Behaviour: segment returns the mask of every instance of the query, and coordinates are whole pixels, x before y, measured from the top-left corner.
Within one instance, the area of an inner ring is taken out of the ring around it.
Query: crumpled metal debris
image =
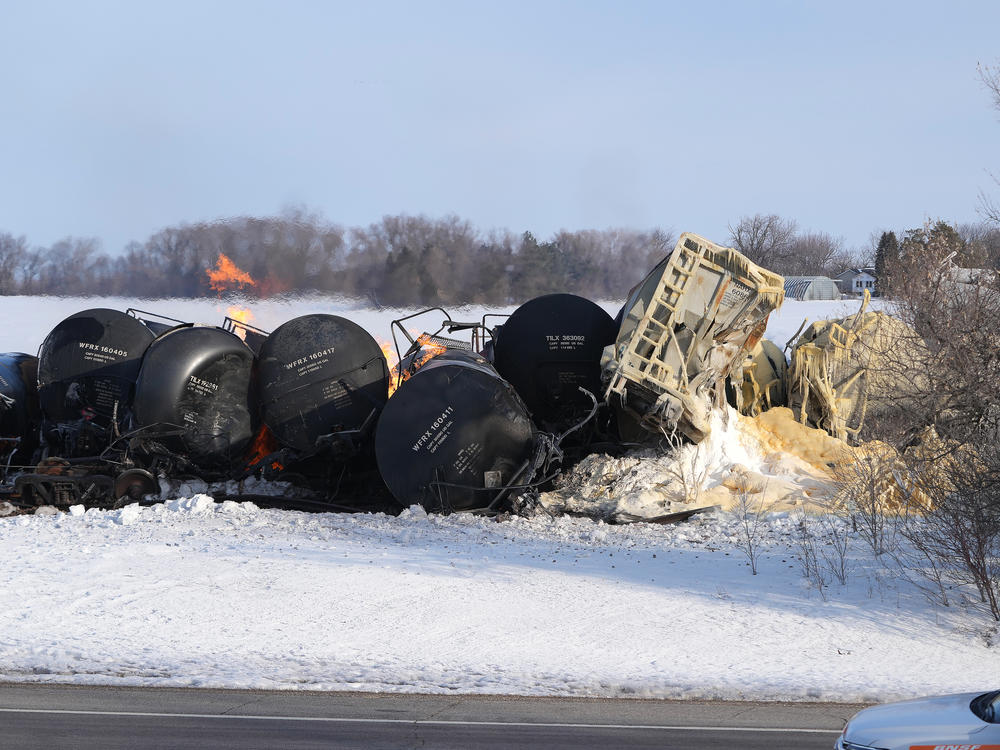
[[[770,312],[778,308],[784,300],[784,278],[758,266],[732,248],[723,247],[692,233],[683,233],[670,256],[661,261],[631,293],[623,311],[621,325],[615,343],[605,349],[602,365],[607,400],[618,416],[620,426],[638,426],[655,435],[679,433],[696,442],[708,435],[710,409],[725,402],[725,379],[737,374],[741,383],[747,355],[763,335]]]

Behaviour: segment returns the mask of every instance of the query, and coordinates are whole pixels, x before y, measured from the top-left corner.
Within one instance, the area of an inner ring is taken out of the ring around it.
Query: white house
[[[862,268],[852,268],[845,271],[838,275],[835,280],[837,285],[843,293],[848,294],[861,295],[867,290],[874,295],[876,281],[875,270],[872,266]]]

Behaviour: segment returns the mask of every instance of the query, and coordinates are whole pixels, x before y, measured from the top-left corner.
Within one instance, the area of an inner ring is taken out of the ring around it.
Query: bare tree
[[[24,236],[16,237],[8,233],[0,233],[0,294],[5,295],[15,293],[17,284],[17,271],[21,266],[28,251],[27,242]]]
[[[981,65],[978,68],[980,80],[987,89],[992,99],[994,108],[1000,111],[1000,66]],[[980,195],[980,210],[987,220],[1000,226],[1000,206],[984,190]],[[1000,178],[991,175],[995,183],[1000,187]]]
[[[913,385],[912,396],[907,405],[907,415],[911,423],[903,436],[912,441],[926,426],[933,426],[942,439],[961,445],[988,435],[1000,436],[1000,393],[995,385],[1000,379],[1000,337],[997,326],[1000,315],[1000,289],[993,278],[976,279],[976,283],[958,283],[962,277],[954,262],[961,250],[957,232],[940,222],[906,233],[901,254],[891,270],[891,291],[894,298],[894,311],[913,331],[912,346],[903,341],[884,365],[902,371]]]
[[[788,256],[780,273],[787,275],[835,275],[843,269],[842,263],[848,254],[843,250],[843,240],[824,232],[808,232],[794,236],[788,243]]]
[[[760,549],[766,517],[772,506],[765,502],[765,492],[754,494],[744,488],[737,491],[737,500],[733,507],[738,523],[738,529],[736,535],[736,545],[746,556],[753,575],[757,575]]]
[[[903,532],[912,547],[931,563],[929,579],[965,596],[966,601],[974,607],[984,609],[995,621],[1000,621],[1000,454],[994,442],[977,444],[974,451],[967,449],[939,463],[936,471],[923,473],[922,489],[932,500],[932,509],[926,513],[922,523],[903,525]]]
[[[964,599],[1000,621],[1000,447],[1000,392],[995,385],[1000,379],[1000,286],[995,273],[969,273],[955,263],[970,251],[957,230],[939,221],[907,233],[890,277],[896,313],[910,326],[917,346],[898,345],[895,350],[909,353],[895,362],[913,386],[896,446],[913,445],[913,449],[896,453],[906,468],[900,487],[925,500],[923,518],[902,524],[899,529],[908,541],[929,585],[925,589],[939,598]],[[868,529],[874,538],[878,529]]]
[[[753,262],[781,274],[792,256],[792,243],[796,234],[797,226],[794,221],[785,219],[773,214],[756,214],[751,217],[742,217],[736,225],[729,225],[731,245]]]
[[[817,550],[817,536],[810,527],[810,522],[803,511],[799,517],[795,537],[796,550],[795,555],[800,567],[800,571],[804,579],[817,590],[823,600],[826,601],[826,588],[829,584],[829,578],[820,564],[820,557]]]
[[[885,497],[891,489],[892,471],[898,459],[887,450],[883,452],[868,452],[857,456],[854,461],[837,467],[838,508],[837,512],[848,520],[854,529],[865,541],[875,556],[881,555],[892,547],[891,526],[885,506]]]

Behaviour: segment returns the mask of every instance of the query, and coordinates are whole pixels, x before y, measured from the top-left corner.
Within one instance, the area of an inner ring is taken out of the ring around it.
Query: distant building
[[[866,290],[873,294],[876,292],[876,282],[877,278],[873,267],[864,267],[862,268],[852,268],[843,272],[836,277],[836,284],[843,293],[861,296]]]
[[[784,287],[786,299],[806,300],[829,300],[840,299],[841,293],[836,283],[827,276],[791,276],[785,278]]]
[[[997,281],[997,271],[993,269],[963,268],[955,266],[951,266],[948,270],[948,275],[953,282],[964,284],[986,286],[994,286]]]

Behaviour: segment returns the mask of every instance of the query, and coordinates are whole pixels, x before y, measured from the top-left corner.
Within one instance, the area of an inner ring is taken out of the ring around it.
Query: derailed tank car
[[[40,420],[37,389],[38,358],[34,356],[22,353],[2,353],[0,357],[0,461],[3,469],[22,466],[30,462],[38,444],[38,435]]]
[[[365,330],[348,319],[328,314],[315,314],[292,319],[273,331],[261,347],[259,358],[259,384],[263,421],[280,443],[304,455],[309,455],[328,449],[350,452],[355,446],[354,439],[373,428],[377,417],[388,398],[389,371],[381,348]]]
[[[535,298],[523,304],[494,332],[493,363],[498,373],[513,386],[528,407],[535,422],[544,429],[560,432],[576,425],[590,413],[594,402],[582,389],[601,399],[601,358],[604,348],[614,342],[617,328],[613,318],[603,309],[589,300],[572,294],[550,294]]]
[[[145,351],[154,338],[154,333],[136,318],[113,309],[97,308],[77,313],[59,323],[48,335],[40,347],[38,369],[38,392],[43,420],[43,436],[49,456],[78,457],[98,455],[127,426],[136,380]]]
[[[381,346],[364,329],[344,317],[315,313],[290,320],[272,332],[259,348],[258,383],[263,423],[246,470],[266,479],[281,479],[295,484],[294,500],[286,505],[310,509],[396,510],[395,503],[386,493],[375,466],[373,436],[378,417],[388,398],[390,374]]]
[[[134,420],[141,436],[157,444],[149,450],[155,455],[159,446],[166,448],[174,464],[190,469],[192,465],[206,475],[227,475],[240,461],[257,428],[257,402],[252,380],[254,372],[254,354],[238,336],[220,328],[198,325],[187,325],[174,328],[161,335],[150,345],[137,378],[134,405]]]
[[[381,476],[397,501],[403,505],[420,504],[429,511],[495,510],[517,485],[530,481],[535,471],[536,434],[526,407],[514,390],[483,357],[470,351],[448,350],[430,359],[396,389],[382,413],[375,433],[375,450]]]

